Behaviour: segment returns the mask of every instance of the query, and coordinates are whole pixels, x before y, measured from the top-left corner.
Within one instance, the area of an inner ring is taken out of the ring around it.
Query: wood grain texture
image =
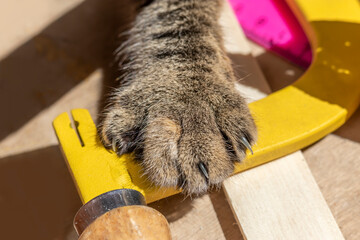
[[[100,239],[117,240],[171,240],[171,236],[168,224],[164,216],[157,211],[147,206],[124,206],[112,210],[104,214],[98,218],[84,230],[79,239],[80,240],[98,240]]]
[[[274,239],[278,240],[282,239],[303,240],[318,239],[337,240],[344,239],[309,169],[301,152],[299,151],[290,155],[244,172],[225,180],[224,185],[225,192],[242,229],[245,238],[251,240]]]
[[[224,234],[218,217],[211,200],[209,194],[194,199],[186,198],[183,195],[179,194],[148,205],[160,211],[166,217],[169,222],[170,227],[173,240],[191,239],[196,240],[224,240],[226,239]]]
[[[304,151],[304,155],[323,194],[338,223],[345,238],[353,240],[360,239],[360,188],[360,143],[331,134],[314,145]],[[357,129],[351,128],[355,132],[360,133],[360,121]]]

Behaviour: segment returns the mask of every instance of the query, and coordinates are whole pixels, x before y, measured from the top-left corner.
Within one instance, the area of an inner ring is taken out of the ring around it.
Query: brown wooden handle
[[[117,240],[170,240],[171,236],[169,226],[167,221],[163,215],[154,209],[146,206],[139,206],[135,205],[133,206],[125,206],[116,208],[106,213],[99,217],[86,228],[79,238],[79,240],[98,240],[100,239]]]

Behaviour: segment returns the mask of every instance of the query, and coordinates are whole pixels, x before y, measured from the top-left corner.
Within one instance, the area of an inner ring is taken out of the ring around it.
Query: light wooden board
[[[278,240],[285,239],[300,240],[315,240],[319,239],[336,240],[344,239],[313,177],[301,152],[299,151],[292,154],[237,175],[228,179],[223,183],[226,194],[241,227],[243,234],[246,239],[253,240],[271,239]]]
[[[331,134],[316,144],[310,147],[304,151],[304,155],[322,192],[340,227],[346,239],[360,239],[360,207],[359,209],[360,201],[360,143],[346,139],[334,134]],[[360,133],[360,120],[355,128],[350,128],[355,132]],[[358,116],[360,116],[360,111],[357,112]]]

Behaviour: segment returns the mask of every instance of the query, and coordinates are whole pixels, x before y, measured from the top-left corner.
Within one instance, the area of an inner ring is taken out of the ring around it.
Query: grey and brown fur
[[[159,186],[175,186],[180,187],[189,194],[199,194],[205,192],[212,186],[217,186],[233,172],[235,162],[241,161],[245,156],[246,147],[241,143],[241,137],[245,137],[252,145],[256,140],[256,128],[245,101],[235,89],[235,79],[231,64],[224,50],[221,30],[218,23],[222,0],[154,0],[146,2],[140,11],[129,33],[128,39],[121,47],[120,55],[122,60],[119,66],[125,74],[121,78],[120,86],[113,94],[110,106],[104,111],[104,119],[99,127],[102,140],[106,147],[115,147],[118,154],[134,151],[150,181]],[[199,170],[204,167],[208,175]]]

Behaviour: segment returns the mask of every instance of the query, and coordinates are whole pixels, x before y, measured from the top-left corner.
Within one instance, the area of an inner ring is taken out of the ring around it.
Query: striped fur
[[[152,0],[144,4],[128,33],[128,39],[119,47],[118,54],[120,60],[119,67],[124,74],[120,77],[120,86],[113,94],[110,105],[104,112],[104,119],[99,127],[101,137],[105,146],[115,148],[119,155],[134,150],[143,166],[145,175],[156,185],[182,187],[188,194],[200,194],[207,191],[212,186],[217,186],[232,173],[234,162],[242,160],[245,156],[245,148],[240,139],[244,136],[252,145],[256,138],[256,127],[244,100],[234,88],[235,79],[230,62],[224,50],[221,31],[218,22],[221,5],[221,0]]]

